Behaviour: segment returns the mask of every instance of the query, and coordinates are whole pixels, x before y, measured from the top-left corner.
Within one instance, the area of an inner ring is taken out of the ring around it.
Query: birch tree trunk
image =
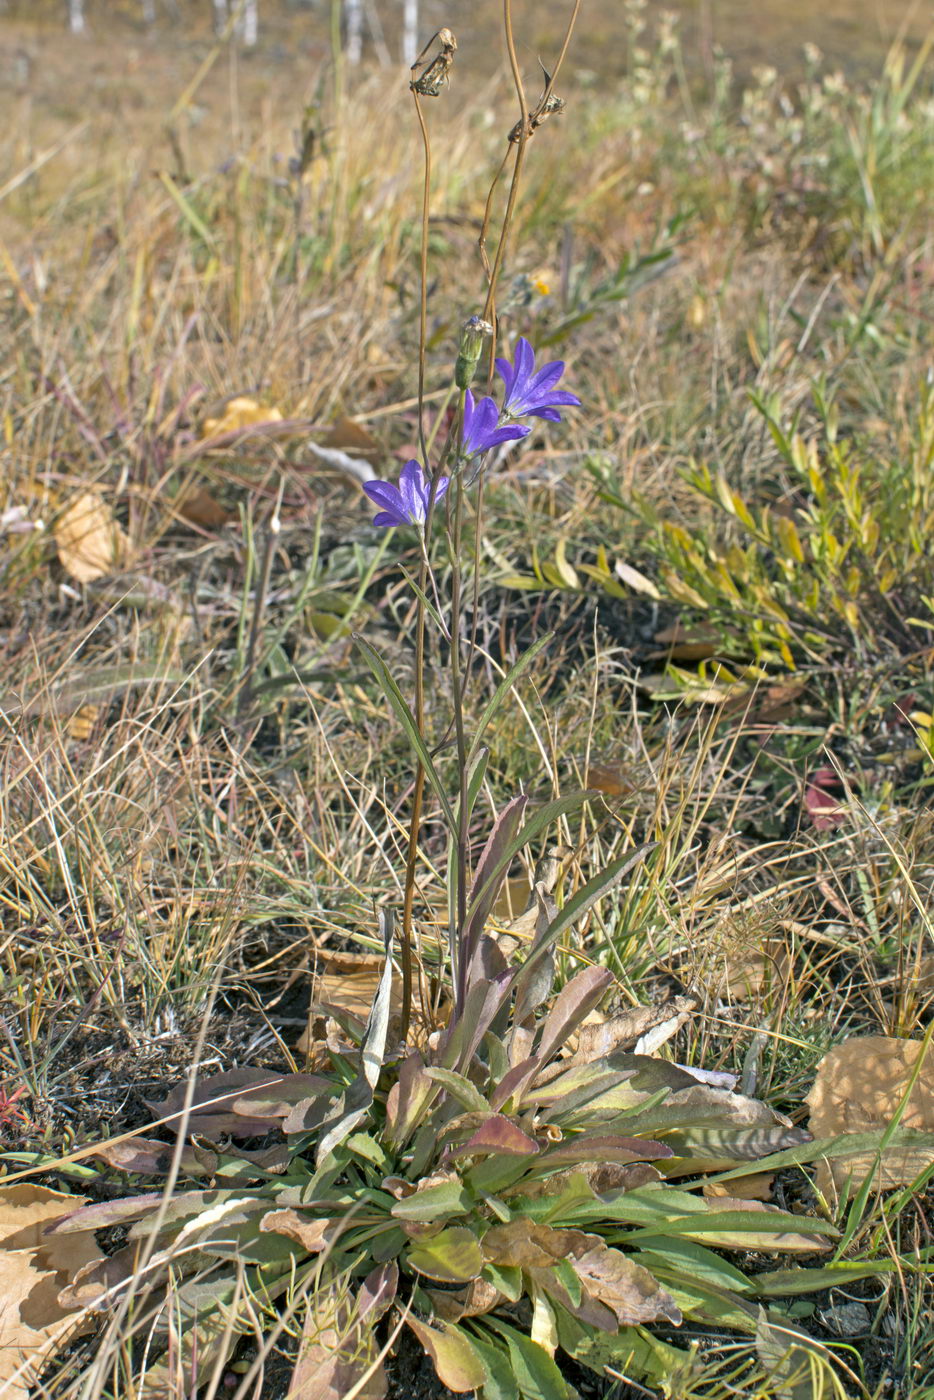
[[[418,53],[417,37],[418,33],[418,0],[404,0],[403,21],[403,59],[405,64],[410,67],[414,63]]]
[[[227,0],[213,0],[214,22],[215,33],[219,34],[222,33],[227,23],[229,17]]]
[[[86,29],[83,0],[68,0],[69,29],[72,34],[83,34]]]
[[[258,0],[245,0],[238,27],[239,36],[245,47],[254,47],[258,37]]]
[[[345,0],[344,6],[345,24],[345,56],[348,63],[356,65],[361,61],[362,51],[362,37],[364,13],[362,0]]]

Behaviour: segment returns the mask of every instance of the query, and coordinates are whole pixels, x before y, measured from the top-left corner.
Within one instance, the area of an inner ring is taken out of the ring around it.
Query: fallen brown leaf
[[[61,1303],[59,1295],[80,1268],[103,1258],[91,1232],[49,1237],[43,1234],[46,1226],[84,1204],[86,1198],[72,1196],[28,1183],[0,1188],[0,1291],[4,1303],[0,1312],[0,1393],[11,1400],[26,1399],[44,1363],[72,1337],[94,1329],[89,1317],[75,1313]]]
[[[904,1098],[924,1043],[882,1036],[854,1037],[831,1049],[820,1062],[815,1082],[807,1098],[810,1111],[810,1131],[819,1138],[886,1129]],[[933,1147],[894,1146],[886,1148],[876,1167],[876,1152],[860,1152],[818,1163],[817,1182],[824,1195],[854,1194],[872,1170],[874,1187],[884,1189],[909,1183],[934,1160]],[[912,1089],[899,1125],[904,1129],[934,1133],[934,1051],[928,1050],[927,1059]]]

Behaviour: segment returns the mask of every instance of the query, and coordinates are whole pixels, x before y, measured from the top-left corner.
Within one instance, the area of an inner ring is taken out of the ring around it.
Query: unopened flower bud
[[[455,383],[459,389],[466,390],[472,381],[481,355],[485,339],[493,334],[493,326],[475,314],[465,322],[462,329],[458,355],[455,366],[454,375]]]

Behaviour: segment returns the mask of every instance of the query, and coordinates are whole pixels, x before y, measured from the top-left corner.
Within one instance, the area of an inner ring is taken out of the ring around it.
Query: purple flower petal
[[[556,390],[555,386],[563,375],[565,366],[563,361],[546,362],[536,373],[534,352],[529,342],[521,336],[516,343],[513,365],[505,360],[496,360],[496,366],[505,386],[504,412],[514,418],[534,416],[560,422],[560,415],[553,410],[559,405],[576,406],[580,403],[576,396],[565,391]]]
[[[414,459],[410,459],[403,467],[400,476],[400,491],[405,510],[411,523],[424,523],[425,515],[425,478],[420,464]]]
[[[397,487],[388,482],[380,480],[374,480],[363,484],[363,489],[367,496],[376,504],[381,506],[386,510],[399,512],[403,508],[400,493]]]

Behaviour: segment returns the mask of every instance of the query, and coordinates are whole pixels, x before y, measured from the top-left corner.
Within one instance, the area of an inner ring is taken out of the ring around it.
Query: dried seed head
[[[564,99],[552,93],[541,104],[535,111],[530,113],[528,119],[528,132],[529,138],[550,115],[559,115],[564,111],[566,104]],[[518,143],[522,136],[523,123],[517,122],[511,130],[508,138],[511,143]]]
[[[435,37],[439,46],[439,51],[431,60],[424,59],[421,54],[412,67],[412,71],[417,72],[419,68],[424,68],[422,74],[411,81],[410,88],[419,95],[436,97],[440,95],[442,87],[447,84],[457,46],[456,38],[450,28],[441,28]],[[423,56],[430,44],[422,52]]]

